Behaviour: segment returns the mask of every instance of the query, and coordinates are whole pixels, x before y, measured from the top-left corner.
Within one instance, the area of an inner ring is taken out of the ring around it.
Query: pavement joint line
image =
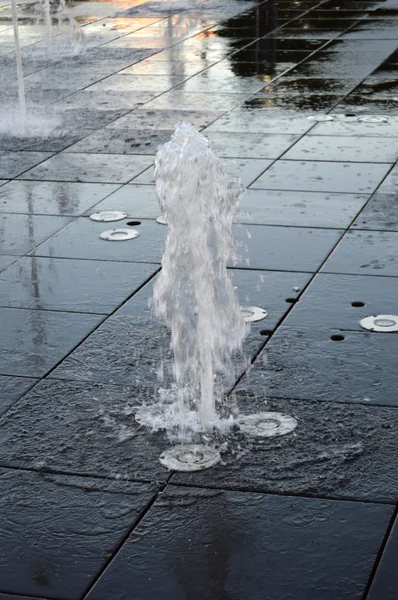
[[[229,486],[220,484],[219,486],[209,483],[204,484],[198,483],[173,482],[173,478],[171,478],[167,485],[168,486],[189,488],[212,489],[223,491],[228,491],[240,493],[252,493],[275,496],[279,496],[295,498],[303,498],[317,500],[327,500],[341,502],[353,502],[366,504],[370,504],[390,506],[395,504],[393,501],[389,502],[387,501],[364,499],[352,497],[319,494],[315,495],[303,493],[297,493],[278,491],[277,492],[260,489],[256,487],[249,489],[243,486]],[[173,470],[172,474],[173,476],[177,473]]]
[[[369,594],[377,572],[379,566],[381,562],[389,539],[393,529],[394,525],[397,521],[398,515],[398,504],[396,504],[396,507],[390,521],[389,525],[385,534],[377,555],[370,575],[361,600],[366,600]]]
[[[93,579],[87,587],[85,591],[81,596],[81,600],[85,600],[98,581],[117,556],[133,532],[140,524],[155,503],[166,487],[173,473],[169,473],[166,479],[165,483],[160,485],[158,491],[157,491],[141,513],[134,521],[134,522],[128,530],[122,540],[117,546],[112,555],[102,568],[98,571]]]

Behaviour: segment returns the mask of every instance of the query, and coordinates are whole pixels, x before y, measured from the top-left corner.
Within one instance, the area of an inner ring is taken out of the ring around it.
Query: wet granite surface
[[[0,600],[132,600],[265,600],[396,600],[398,420],[397,334],[367,333],[358,322],[369,314],[397,314],[398,0],[241,0],[197,2],[67,2],[68,15],[76,17],[84,34],[84,47],[78,45],[70,28],[52,38],[52,57],[47,56],[41,2],[17,4],[28,110],[47,131],[16,135],[13,126],[17,92],[10,0],[3,0],[0,12],[0,449],[1,517]],[[152,402],[173,381],[169,331],[153,316],[151,300],[167,229],[154,221],[160,213],[154,185],[153,157],[182,119],[205,133],[233,176],[241,176],[246,190],[234,230],[240,260],[229,268],[241,306],[260,306],[268,311],[267,318],[253,324],[245,344],[246,362],[237,354],[229,406],[239,412],[278,411],[297,418],[297,428],[287,436],[251,439],[238,430],[214,440],[223,460],[211,469],[194,473],[168,472],[159,462],[160,453],[172,444],[163,430],[153,434],[135,422],[136,407]],[[120,227],[140,231],[138,238],[113,244],[98,237],[103,231]],[[113,223],[92,222],[87,216],[100,210],[123,210],[129,217]],[[55,12],[52,32],[59,34]]]

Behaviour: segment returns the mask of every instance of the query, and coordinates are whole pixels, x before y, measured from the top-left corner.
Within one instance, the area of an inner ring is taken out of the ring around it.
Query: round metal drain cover
[[[90,219],[94,221],[105,222],[109,222],[121,220],[125,219],[127,217],[127,213],[120,211],[101,211],[103,212],[94,213],[90,215]]]
[[[285,435],[292,432],[297,427],[297,421],[293,417],[276,412],[264,412],[250,415],[242,416],[237,419],[237,424],[242,432],[248,435],[260,437],[272,437]]]
[[[157,223],[164,225],[168,225],[168,224],[164,216],[160,216],[156,218]]]
[[[360,322],[361,327],[368,330],[378,332],[389,333],[398,332],[398,315],[379,315],[377,316],[370,316],[363,319]]]
[[[243,317],[246,322],[254,322],[262,320],[268,315],[267,311],[259,307],[255,307],[251,306],[252,307],[241,307],[241,313]]]
[[[367,116],[362,116],[358,118],[358,121],[368,123],[386,123],[389,121],[387,117],[381,116],[369,115],[365,115]]]
[[[307,117],[308,120],[313,121],[319,122],[332,121],[334,120],[334,117],[331,115],[312,115]]]
[[[160,457],[160,461],[163,466],[170,470],[191,472],[202,470],[212,467],[220,461],[220,453],[215,449],[207,446],[191,444],[193,445],[183,445],[171,448],[163,452]]]
[[[109,241],[123,241],[135,238],[139,236],[139,231],[132,229],[111,229],[113,230],[108,230],[101,233],[100,236],[101,239]]]

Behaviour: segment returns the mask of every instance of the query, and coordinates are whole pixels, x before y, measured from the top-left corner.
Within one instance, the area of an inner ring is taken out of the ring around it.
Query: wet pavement
[[[67,2],[67,18],[53,9],[52,56],[47,56],[41,2],[18,3],[23,64],[29,113],[46,126],[46,135],[12,136],[12,113],[18,102],[10,0],[0,0],[0,600],[326,600],[397,600],[398,413],[397,334],[366,331],[359,322],[370,315],[398,315],[398,112],[398,0],[206,0]],[[234,232],[238,245],[238,259],[228,267],[242,305],[266,308],[267,318],[253,324],[244,348],[247,360],[235,355],[236,378],[228,402],[244,414],[268,410],[296,417],[299,426],[287,436],[251,438],[234,429],[222,447],[222,462],[207,471],[192,473],[166,471],[158,457],[171,444],[164,432],[151,433],[133,420],[136,409],[158,397],[160,385],[172,383],[170,333],[152,314],[151,301],[167,228],[155,222],[159,214],[152,169],[158,145],[168,140],[178,121],[187,120],[208,136],[230,173],[241,177],[246,188]],[[102,239],[99,234],[118,227],[139,232],[139,236],[116,244]],[[125,211],[126,218],[112,223],[93,222],[88,215],[103,210]],[[68,24],[74,17],[85,37],[79,42]]]

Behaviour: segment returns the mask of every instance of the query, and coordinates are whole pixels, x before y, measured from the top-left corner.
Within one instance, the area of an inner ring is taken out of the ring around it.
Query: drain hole
[[[353,307],[361,307],[365,306],[365,303],[363,302],[352,302],[351,305]]]
[[[356,115],[356,113],[346,113],[345,116],[348,117],[355,117]]]
[[[339,334],[335,334],[335,335],[330,336],[330,339],[334,341],[342,341],[346,338],[344,336]]]
[[[141,224],[141,222],[139,221],[128,221],[126,224],[129,226],[137,226]]]
[[[260,331],[260,335],[264,336],[268,336],[272,334],[272,330],[269,330],[265,329]]]
[[[297,302],[298,300],[298,298],[290,298],[290,297],[285,299],[285,302],[289,303],[293,303],[292,304]]]

